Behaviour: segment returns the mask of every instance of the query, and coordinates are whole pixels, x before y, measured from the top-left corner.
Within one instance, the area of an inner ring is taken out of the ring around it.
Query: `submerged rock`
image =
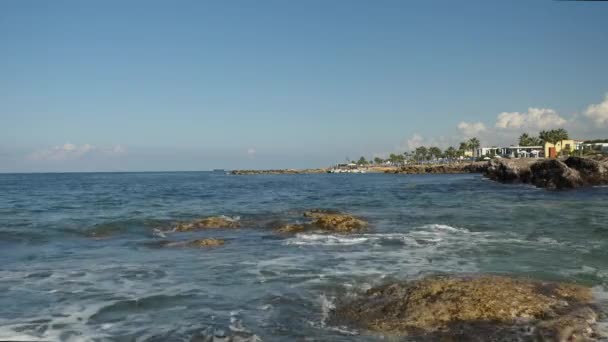
[[[174,230],[178,232],[183,232],[203,229],[212,228],[237,228],[241,226],[238,220],[225,216],[215,216],[213,217],[208,217],[198,220],[190,222],[185,223],[181,223],[176,226]]]
[[[221,239],[209,238],[205,238],[207,239],[199,239],[188,241],[186,244],[187,247],[197,247],[201,248],[219,246],[224,245],[225,241]]]
[[[482,276],[478,277],[431,277],[411,282],[395,283],[371,289],[354,301],[337,306],[332,315],[334,323],[354,324],[365,329],[390,334],[428,337],[432,340],[443,338],[459,336],[460,340],[485,340],[473,338],[479,335],[494,340],[510,339],[524,331],[535,334],[538,338],[558,341],[583,340],[593,337],[596,315],[594,308],[591,304],[592,296],[590,288],[570,284],[548,283],[497,276]]]
[[[288,234],[292,233],[296,233],[303,232],[310,229],[310,226],[305,224],[285,224],[276,229],[276,231],[280,233],[288,233]]]
[[[221,239],[209,238],[203,239],[198,239],[186,241],[170,241],[164,240],[159,242],[158,245],[161,247],[184,247],[205,248],[219,246],[224,245],[225,241]]]
[[[318,231],[342,233],[347,233],[358,232],[368,227],[368,222],[351,215],[334,210],[324,209],[312,209],[303,213],[303,216],[309,219],[309,222],[303,224],[299,223],[295,224],[284,224],[277,229],[277,232],[284,233],[296,233],[308,231]]]

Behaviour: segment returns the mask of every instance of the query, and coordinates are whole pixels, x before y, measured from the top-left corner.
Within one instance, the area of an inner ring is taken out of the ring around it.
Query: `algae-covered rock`
[[[337,213],[335,214],[328,214],[315,216],[312,221],[312,225],[318,228],[328,231],[344,233],[357,232],[367,227],[367,222],[348,214]]]
[[[207,239],[199,239],[188,241],[186,244],[187,247],[196,247],[201,248],[219,246],[224,245],[225,241],[221,239],[209,238],[205,238]]]
[[[276,229],[276,231],[280,233],[292,234],[295,233],[303,232],[310,229],[310,226],[305,224],[285,224]]]
[[[176,226],[174,230],[178,232],[183,232],[203,229],[212,228],[237,228],[241,226],[238,220],[225,216],[213,216],[190,222],[181,223]]]
[[[389,334],[431,336],[438,339],[443,336],[460,336],[466,340],[477,340],[467,338],[467,333],[474,337],[483,327],[486,337],[512,334],[524,327],[530,327],[542,336],[562,336],[586,338],[592,335],[595,312],[590,302],[592,297],[590,289],[577,285],[549,283],[496,276],[481,276],[479,277],[431,277],[411,282],[395,283],[371,289],[355,300],[345,304],[338,305],[333,314],[333,320],[340,323],[354,324],[362,328]]]
[[[294,223],[282,224],[275,230],[280,233],[290,234],[311,231],[323,233],[351,233],[358,232],[364,229],[368,226],[367,222],[361,219],[355,217],[349,214],[338,212],[340,211],[329,209],[314,209],[303,212],[303,216],[309,220],[304,223]]]
[[[209,238],[202,239],[198,239],[185,241],[177,241],[163,240],[154,244],[158,247],[184,247],[203,248],[214,247],[224,245],[225,241],[221,239]]]

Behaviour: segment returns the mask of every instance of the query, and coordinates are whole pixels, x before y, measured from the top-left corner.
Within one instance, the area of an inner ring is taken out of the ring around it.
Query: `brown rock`
[[[285,224],[281,226],[275,230],[280,233],[287,233],[289,234],[302,232],[310,229],[309,225],[301,224]]]
[[[367,226],[367,222],[347,214],[327,214],[314,217],[312,223],[314,226],[324,230],[337,232],[344,233],[356,232],[366,228]]]
[[[555,159],[547,159],[533,164],[530,166],[531,178],[531,183],[539,187],[551,189],[567,189],[576,188],[584,185],[584,182],[579,172],[575,169],[570,168],[562,161]]]
[[[240,227],[239,221],[223,216],[217,216],[215,217],[209,217],[194,221],[185,223],[181,223],[176,226],[174,230],[178,232],[183,232],[203,229],[210,228],[236,228]]]
[[[170,241],[166,240],[160,241],[154,244],[157,247],[188,247],[203,248],[219,246],[224,245],[225,241],[220,239],[210,238],[200,239],[185,241]]]
[[[405,335],[425,335],[434,334],[435,338],[464,334],[465,341],[467,334],[478,335],[475,329],[490,329],[482,336],[493,336],[512,333],[522,329],[510,329],[530,325],[537,326],[544,335],[565,335],[590,336],[595,313],[590,303],[591,293],[589,288],[573,285],[565,285],[495,276],[475,277],[431,277],[412,282],[390,284],[369,290],[357,300],[337,307],[333,314],[334,320],[358,325],[366,329],[392,334]]]
[[[210,238],[206,238],[208,239],[200,239],[189,241],[187,242],[186,246],[191,247],[205,248],[206,247],[212,247],[224,245],[225,241],[220,239]]]

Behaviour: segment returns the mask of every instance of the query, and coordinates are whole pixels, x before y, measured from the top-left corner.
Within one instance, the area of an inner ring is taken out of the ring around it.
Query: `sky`
[[[608,138],[608,2],[522,0],[508,1],[374,1],[368,0],[242,1],[70,1],[0,0],[0,172],[135,171],[154,171],[323,167],[344,160],[406,152],[422,144],[444,148],[476,135],[484,145],[513,144],[522,132],[535,134],[542,129],[565,127],[575,139]]]

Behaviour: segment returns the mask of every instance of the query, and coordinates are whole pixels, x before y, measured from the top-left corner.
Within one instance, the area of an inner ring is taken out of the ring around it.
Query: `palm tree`
[[[428,151],[428,152],[430,156],[435,158],[436,159],[440,158],[442,153],[441,149],[440,149],[437,147],[430,147]]]
[[[474,155],[475,153],[475,152],[480,146],[480,141],[476,137],[472,137],[474,138],[469,139],[468,143],[469,147],[473,152]]]
[[[464,156],[466,151],[467,151],[471,148],[470,147],[468,142],[461,142],[459,148],[458,154],[461,156]]]
[[[385,161],[381,158],[377,157],[374,158],[374,163],[379,165],[380,164],[381,164]]]
[[[419,146],[421,147],[417,147],[415,150],[416,159],[421,160],[425,160],[427,157],[428,150],[427,149],[425,146]]]
[[[445,152],[446,157],[451,158],[457,157],[456,156],[457,152],[455,148],[451,146],[447,148]]]
[[[552,130],[546,131],[542,130],[539,134],[539,136],[542,141],[547,142],[554,144],[562,140],[567,140],[569,137],[568,133],[565,129],[561,128]]]
[[[519,146],[529,146],[530,140],[530,136],[526,133],[524,133],[520,135],[519,140]]]

